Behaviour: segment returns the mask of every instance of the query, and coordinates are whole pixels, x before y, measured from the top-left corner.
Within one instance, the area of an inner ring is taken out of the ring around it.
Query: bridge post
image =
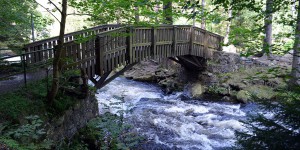
[[[193,25],[192,27],[191,25],[190,29],[190,33],[191,31],[190,36],[190,43],[189,54],[192,55],[193,51],[193,46],[195,34]]]
[[[132,41],[133,27],[131,26],[127,28],[126,31],[126,46],[127,44],[126,53],[126,63],[127,65],[135,62],[136,61],[135,58],[135,54],[133,52],[133,47],[132,49],[133,43]]]
[[[204,49],[203,54],[204,52],[203,57],[208,58],[209,56],[208,52],[209,54],[208,49],[208,42],[209,34],[206,30],[203,39],[204,37],[204,44],[203,42]]]
[[[175,51],[176,53],[177,43],[177,26],[173,26],[173,42],[172,46],[171,55],[172,57],[176,56]]]
[[[104,45],[104,37],[97,36],[95,42],[95,48],[96,64],[96,74],[100,75],[101,76],[103,75],[104,65],[103,63],[104,59],[103,61],[104,57],[104,50],[105,52]]]
[[[223,49],[222,45],[224,41],[224,37],[220,36],[219,39],[220,39],[219,44],[219,46],[218,51],[222,51]]]
[[[152,59],[155,59],[156,43],[157,29],[156,27],[152,27],[151,36],[151,50],[150,55]]]

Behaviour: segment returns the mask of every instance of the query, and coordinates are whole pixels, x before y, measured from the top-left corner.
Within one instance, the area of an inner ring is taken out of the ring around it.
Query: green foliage
[[[33,14],[33,19],[35,23],[35,31],[40,39],[48,36],[44,26],[51,24],[52,20],[43,16],[40,12],[36,11],[37,5],[33,0],[12,0],[8,1],[2,0],[0,3],[0,42],[4,42],[9,48],[21,50],[22,45],[29,41],[31,33],[31,14]]]
[[[40,117],[44,118],[58,116],[75,104],[77,99],[62,92],[60,92],[53,104],[53,106],[49,107],[50,106],[47,102],[47,79],[42,79],[44,80],[37,81],[27,84],[27,87],[24,87],[19,90],[0,95],[1,97],[0,114],[0,118],[10,121],[15,122],[19,122],[22,117],[32,114],[39,114],[41,113]],[[78,71],[72,71],[72,73],[78,74]]]
[[[138,144],[145,139],[137,135],[138,134],[132,131],[132,127],[128,125],[123,123],[121,117],[119,116],[108,113],[106,113],[99,117],[94,119],[90,121],[86,127],[79,132],[79,137],[73,142],[78,143],[79,143],[83,144],[79,141],[84,141],[89,144],[88,145],[89,148],[104,149],[125,150],[134,148]]]
[[[56,99],[55,99],[53,104],[52,107],[47,107],[47,110],[50,116],[53,117],[62,115],[62,114],[76,103],[76,100],[73,98],[69,96],[62,94],[64,93],[59,93]]]
[[[100,117],[95,118],[88,122],[87,126],[79,131],[75,136],[70,145],[66,144],[59,146],[62,149],[71,149],[75,150],[80,149],[95,149],[124,150],[133,149],[140,143],[145,140],[135,132],[131,126],[123,122],[124,117],[124,113],[126,110],[121,109],[120,105],[124,103],[124,97],[114,96],[114,99],[118,99],[118,102],[111,103],[108,105],[103,104],[105,108],[112,108],[120,111],[117,112],[120,116],[109,113],[102,114]]]
[[[32,114],[37,114],[45,110],[45,106],[44,101],[47,94],[47,89],[46,85],[45,80],[41,80],[43,81],[39,81],[31,83],[27,85],[27,88],[24,87],[17,91],[4,94],[1,95],[0,116],[3,120],[8,120],[14,122],[19,122],[19,119],[25,116],[34,113]]]
[[[223,95],[228,94],[228,90],[226,88],[215,85],[211,85],[213,86],[209,86],[206,91],[206,92],[211,94],[215,94],[219,95],[219,94]]]
[[[0,135],[0,142],[5,144],[6,145],[10,148],[18,150],[25,150],[46,149],[50,149],[53,144],[51,140],[45,139],[45,137],[46,133],[44,128],[43,127],[43,122],[39,117],[39,116],[34,115],[36,116],[29,116],[24,118],[27,120],[27,124],[22,125],[18,126],[9,126],[12,127],[6,130],[2,131]]]
[[[300,145],[300,114],[299,116],[300,110],[299,108],[300,104],[300,95],[299,91],[290,91],[287,90],[278,92],[275,98],[275,102],[268,102],[260,103],[260,108],[262,111],[262,113],[251,115],[249,119],[244,122],[246,127],[251,130],[248,132],[236,132],[237,138],[237,149],[285,149],[298,149]]]
[[[121,24],[142,25],[142,26],[151,25],[163,24],[165,15],[171,15],[173,19],[178,17],[182,16],[182,10],[181,12],[182,5],[186,2],[182,0],[168,0],[156,1],[134,0],[129,1],[125,0],[108,0],[100,1],[88,0],[84,1],[76,0],[71,0],[70,3],[71,6],[76,8],[80,13],[90,16],[87,20],[92,22],[95,24],[102,24],[115,23],[117,22]],[[168,11],[164,12],[162,8],[162,5],[167,3],[172,1],[173,5],[173,12]],[[135,15],[139,15],[140,17],[139,21],[135,20]]]
[[[255,54],[262,50],[262,43],[265,36],[264,23],[266,15],[269,10],[265,10],[266,1],[262,0],[212,0],[212,4],[216,7],[219,12],[224,9],[227,11],[232,10],[232,18],[228,18],[231,22],[231,29],[229,38],[230,44],[237,46],[244,56],[249,56]],[[290,0],[273,0],[272,14],[273,14],[272,26],[273,30],[273,36],[275,40],[273,40],[272,49],[272,53],[277,54],[283,54],[287,52],[292,49],[291,44],[293,41],[291,34],[295,28],[296,17],[291,10],[291,6],[295,4]]]
[[[5,120],[11,120],[15,121],[18,120],[19,116],[20,118],[24,112],[24,110],[29,110],[32,105],[29,103],[28,103],[27,99],[20,95],[13,93],[7,93],[9,94],[1,95],[0,115],[0,119],[1,118]]]

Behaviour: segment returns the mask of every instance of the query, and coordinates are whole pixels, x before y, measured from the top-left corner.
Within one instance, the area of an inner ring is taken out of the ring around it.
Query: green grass
[[[45,103],[47,92],[46,80],[40,80],[42,81],[38,81],[28,84],[26,89],[25,87],[24,87],[14,92],[11,92],[1,95],[0,117],[5,119],[6,120],[18,123],[23,117],[31,114],[35,115],[36,114],[40,115],[40,113],[45,111],[46,104]]]
[[[16,91],[0,95],[0,103],[1,101],[0,110],[0,123],[7,121],[11,122],[16,123],[22,122],[22,117],[30,115],[39,115],[43,120],[50,118],[61,115],[65,111],[76,103],[77,98],[73,97],[61,92],[59,92],[56,99],[51,107],[47,102],[47,79],[42,80],[33,82],[22,88]],[[48,82],[51,83],[51,81]]]

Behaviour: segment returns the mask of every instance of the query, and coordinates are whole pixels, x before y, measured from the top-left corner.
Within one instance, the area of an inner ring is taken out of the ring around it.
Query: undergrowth
[[[43,79],[43,80],[31,82],[32,83],[27,84],[27,87],[23,87],[16,91],[0,95],[0,103],[1,101],[0,110],[0,148],[3,144],[11,149],[23,150],[32,149],[50,149],[52,144],[49,140],[45,139],[45,133],[44,125],[45,123],[41,120],[47,121],[53,118],[61,116],[64,112],[74,105],[78,99],[72,96],[65,93],[61,90],[51,106],[47,101],[47,90],[50,88],[46,86],[52,81],[47,81],[47,79]],[[64,75],[62,77],[62,81],[67,81],[68,76]],[[72,73],[67,74],[71,75]]]
[[[131,126],[122,122],[122,117],[109,113],[105,113],[99,117],[92,120],[87,124],[87,126],[79,131],[72,141],[71,146],[62,145],[63,149],[70,149],[77,150],[80,146],[80,149],[91,149],[112,150],[124,150],[133,149],[139,144],[145,140],[144,137],[139,136],[136,132],[133,131]]]

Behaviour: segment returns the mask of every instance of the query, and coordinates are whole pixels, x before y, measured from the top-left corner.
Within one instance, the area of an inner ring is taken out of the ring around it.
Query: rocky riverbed
[[[145,61],[138,64],[124,74],[124,77],[138,81],[158,83],[163,89],[165,93],[169,94],[175,91],[185,91],[187,98],[198,99],[204,98],[207,99],[246,103],[254,96],[260,99],[271,99],[276,93],[276,89],[286,86],[285,77],[289,73],[292,59],[292,55],[288,54],[281,56],[273,56],[271,60],[264,56],[259,58],[257,57],[251,57],[247,58],[238,56],[240,54],[215,51],[211,60],[206,60],[206,70],[199,72],[185,69],[178,64],[176,64],[170,60],[166,60],[159,62],[153,60],[149,61]]]

